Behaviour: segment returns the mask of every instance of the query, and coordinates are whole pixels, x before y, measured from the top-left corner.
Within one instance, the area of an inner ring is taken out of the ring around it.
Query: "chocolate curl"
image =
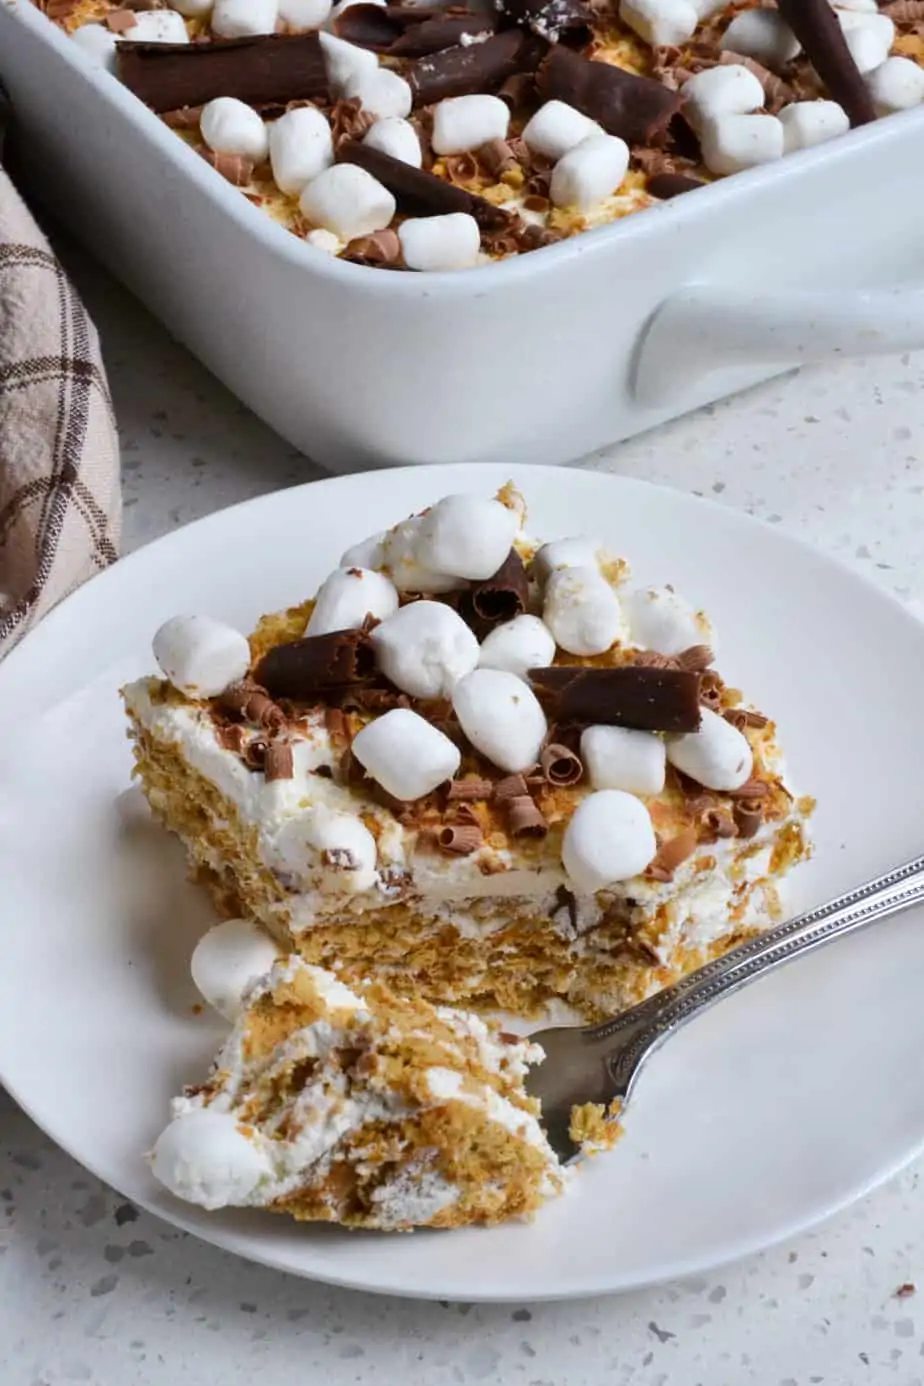
[[[287,780],[293,778],[294,772],[294,763],[292,746],[287,742],[273,742],[267,747],[264,760],[264,775],[267,783],[279,780]]]
[[[173,111],[183,107],[201,105],[219,96],[232,96],[254,106],[283,105],[293,100],[307,99],[330,100],[326,72],[317,32],[297,35],[267,35],[236,39],[213,39],[204,44],[118,43],[116,65],[118,78],[155,112]]]
[[[633,665],[614,668],[597,668],[558,666],[530,670],[530,678],[552,707],[554,720],[564,723],[615,725],[645,730],[675,733],[697,731],[700,725],[699,689],[701,676],[689,671],[673,669],[653,669]]]
[[[767,797],[770,792],[770,786],[765,782],[751,778],[743,785],[729,792],[729,797],[737,801],[746,801],[755,803]]]
[[[576,784],[583,778],[584,768],[580,759],[574,751],[559,743],[554,743],[544,747],[540,754],[540,764],[546,780],[555,787],[564,787]]]
[[[849,116],[851,127],[874,121],[876,113],[869,90],[849,49],[835,11],[827,0],[776,0],[779,12],[803,47],[805,53],[831,97],[841,105]]]
[[[675,656],[676,667],[693,672],[703,673],[713,664],[715,656],[710,646],[700,644],[689,647]]]
[[[246,187],[252,180],[255,168],[253,161],[241,155],[218,152],[205,149],[199,151],[202,157],[224,178],[234,186],[239,187]]]
[[[481,638],[496,625],[512,620],[526,610],[528,597],[528,579],[523,561],[515,549],[511,549],[503,564],[490,578],[472,584],[459,600],[459,613],[466,622]]]
[[[106,25],[114,34],[128,34],[137,24],[134,14],[127,10],[117,10],[109,13],[104,20]]]
[[[736,836],[738,831],[736,820],[732,813],[725,807],[714,806],[706,809],[702,816],[702,823],[708,835],[715,839],[728,839]]]
[[[748,709],[738,708],[731,708],[723,711],[722,716],[740,731],[747,728],[762,729],[768,725],[769,719],[762,714]]]
[[[161,120],[171,128],[176,129],[199,130],[201,121],[202,106],[187,106],[174,111],[161,112]]]
[[[676,868],[689,858],[696,849],[698,837],[695,827],[688,827],[672,838],[660,844],[649,871],[656,867],[665,873],[668,880]]]
[[[510,22],[529,29],[538,37],[555,44],[565,33],[576,39],[583,38],[585,42],[589,39],[593,15],[588,5],[582,0],[499,0],[498,7],[502,16]]]
[[[461,780],[454,780],[450,782],[447,793],[447,802],[462,802],[487,800],[491,797],[493,785],[490,780],[479,777],[468,777]]]
[[[260,726],[264,729],[273,732],[278,732],[285,726],[287,718],[284,712],[261,688],[246,684],[237,684],[225,691],[218,701],[224,709]]]
[[[509,833],[514,838],[526,836],[538,838],[546,836],[548,832],[548,823],[540,810],[530,796],[517,796],[506,800]]]
[[[483,230],[506,228],[516,220],[511,215],[476,195],[446,182],[435,175],[412,166],[372,147],[350,140],[337,151],[339,161],[357,164],[378,179],[396,198],[399,211],[410,216],[430,216],[454,212],[465,212],[473,216]]]
[[[411,64],[404,74],[412,89],[415,105],[428,105],[446,98],[468,94],[493,92],[509,77],[521,72],[535,72],[542,57],[543,45],[531,35],[517,29],[510,29],[481,42],[465,46],[461,45],[422,58]]]
[[[646,189],[650,195],[661,200],[670,200],[685,193],[707,186],[707,184],[702,180],[675,173],[661,173],[648,178]]]
[[[529,796],[529,792],[525,777],[521,774],[513,774],[495,783],[493,795],[494,800],[498,802],[504,802],[512,798]]]
[[[590,61],[560,46],[555,46],[539,68],[537,81],[540,93],[546,99],[557,99],[565,102],[601,124],[608,133],[622,137],[629,144],[652,144],[664,137],[672,117],[681,109],[681,97],[653,79],[633,75],[608,63]]]
[[[265,738],[258,737],[251,740],[241,753],[242,758],[246,766],[252,770],[263,770],[269,743]]]
[[[715,671],[708,670],[701,675],[699,698],[702,705],[717,713],[721,711],[724,682]]]
[[[463,823],[444,826],[437,835],[437,844],[443,852],[454,855],[469,855],[478,849],[483,843],[483,838],[480,828],[473,824]]]
[[[275,646],[260,661],[255,671],[255,677],[273,697],[280,697],[302,702],[316,700],[318,696],[371,680],[377,674],[374,653],[368,637],[363,631],[351,630],[300,639]]]
[[[752,838],[758,831],[763,819],[763,806],[759,800],[735,801],[733,808],[734,823],[739,837],[746,839]]]

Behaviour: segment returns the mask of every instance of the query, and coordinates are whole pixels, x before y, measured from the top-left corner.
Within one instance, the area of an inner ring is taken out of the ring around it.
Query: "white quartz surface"
[[[403,1302],[328,1289],[235,1260],[130,1207],[57,1148],[0,1092],[0,1383],[4,1386],[213,1386],[348,1386],[496,1386],[868,1386],[924,1386],[924,1192],[917,1188],[923,1162],[810,1235],[732,1267],[653,1291],[569,1304],[497,1307]],[[800,534],[924,613],[924,467],[919,440],[924,414],[924,356],[808,369],[588,459],[587,465],[694,491]],[[244,410],[101,271],[70,260],[102,334],[122,437],[128,549],[219,507],[320,475],[318,471]]]

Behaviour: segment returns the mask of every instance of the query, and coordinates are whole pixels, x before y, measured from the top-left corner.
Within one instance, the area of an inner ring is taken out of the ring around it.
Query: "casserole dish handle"
[[[783,291],[763,294],[741,289],[693,284],[666,299],[649,321],[637,351],[633,383],[635,398],[640,405],[657,408],[680,405],[685,398],[702,398],[704,384],[712,374],[737,368],[775,367],[779,370],[825,360],[896,353],[924,347],[924,288],[904,285],[861,291]]]

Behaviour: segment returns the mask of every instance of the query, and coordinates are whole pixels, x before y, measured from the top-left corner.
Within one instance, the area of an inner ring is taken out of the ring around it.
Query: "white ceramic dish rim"
[[[528,254],[458,272],[432,271],[421,274],[388,274],[313,250],[245,198],[210,167],[151,110],[114,76],[95,64],[73,41],[29,0],[12,0],[12,15],[30,26],[124,118],[178,166],[204,195],[270,251],[315,274],[333,279],[364,275],[365,288],[379,296],[426,298],[438,293],[441,298],[482,296],[489,285],[550,272],[575,256],[604,250],[613,240],[644,236],[647,217],[633,214]],[[788,170],[794,165],[806,173],[822,162],[850,159],[852,153],[890,139],[890,130],[924,120],[924,106],[878,119],[827,144],[788,155],[782,159],[726,178],[648,210],[651,215],[672,216],[681,234],[686,221],[711,207],[717,219],[725,206],[760,186],[785,197]]]

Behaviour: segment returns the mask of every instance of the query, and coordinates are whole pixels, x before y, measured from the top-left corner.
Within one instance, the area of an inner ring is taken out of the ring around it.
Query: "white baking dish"
[[[23,135],[24,162],[40,196],[239,397],[295,445],[334,470],[381,464],[474,460],[562,462],[799,363],[829,355],[866,354],[924,346],[924,289],[899,288],[924,278],[924,109],[892,116],[835,141],[513,261],[450,275],[389,273],[328,259],[274,223],[230,186],[112,76],[99,69],[27,0],[0,4],[0,77],[10,93]]]

